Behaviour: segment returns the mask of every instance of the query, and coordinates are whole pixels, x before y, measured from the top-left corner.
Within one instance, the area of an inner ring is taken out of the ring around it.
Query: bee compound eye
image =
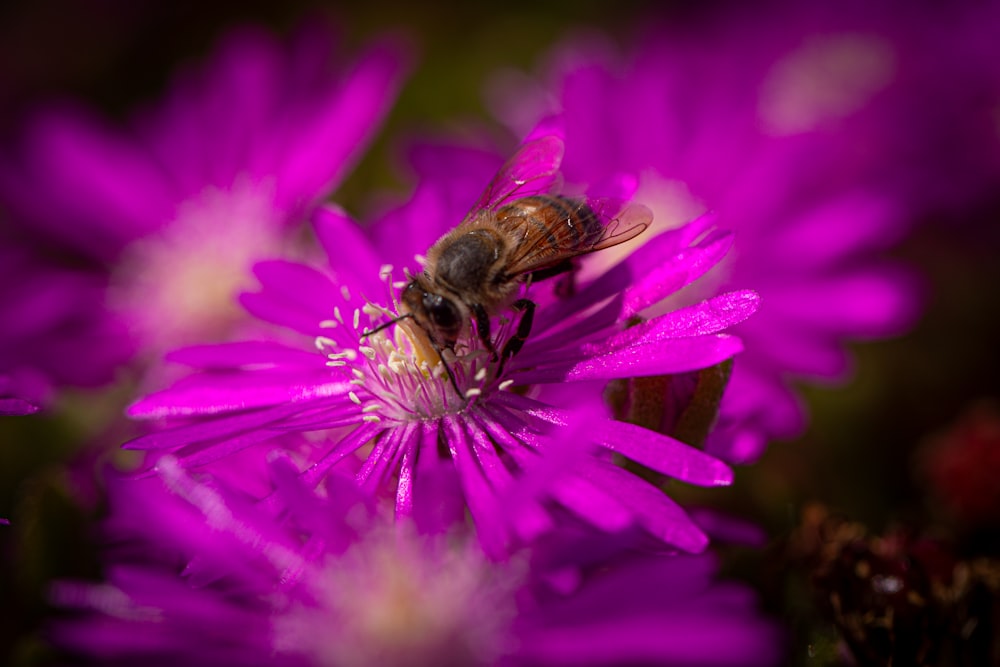
[[[459,325],[459,314],[455,306],[448,300],[438,295],[427,294],[424,300],[424,304],[434,325],[442,329],[451,329]]]

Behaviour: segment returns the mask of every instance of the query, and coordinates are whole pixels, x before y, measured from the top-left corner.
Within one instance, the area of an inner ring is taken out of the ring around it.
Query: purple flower
[[[309,25],[284,46],[261,30],[243,29],[228,33],[203,69],[181,71],[163,100],[137,113],[129,127],[113,128],[90,112],[69,104],[41,109],[27,120],[16,143],[0,158],[0,204],[10,212],[12,228],[25,247],[14,295],[5,290],[3,307],[20,318],[17,329],[3,328],[1,374],[28,368],[56,384],[93,386],[111,380],[117,367],[134,359],[145,361],[178,344],[224,339],[246,320],[234,301],[254,261],[295,252],[294,231],[316,204],[330,194],[362,152],[399,85],[401,68],[398,48],[385,44],[373,46],[342,72],[331,68],[331,38],[319,25]],[[32,244],[44,244],[47,253],[64,258],[51,269]],[[89,336],[89,330],[118,331],[118,335]],[[5,356],[15,348],[17,368]]]
[[[568,182],[596,182],[620,171],[642,174],[637,194],[654,212],[655,224],[669,226],[711,208],[720,226],[736,231],[735,251],[691,289],[671,302],[683,304],[723,289],[752,287],[762,295],[761,313],[734,329],[744,338],[746,351],[737,359],[722,404],[719,426],[706,442],[708,451],[730,462],[746,463],[759,457],[770,439],[797,436],[805,426],[805,411],[791,382],[803,380],[827,382],[847,378],[851,369],[845,342],[896,335],[911,325],[919,306],[913,276],[877,254],[899,240],[906,231],[907,206],[886,183],[879,187],[869,168],[852,163],[843,142],[858,140],[845,120],[882,101],[883,92],[897,84],[894,46],[884,35],[849,30],[809,33],[812,24],[783,26],[800,30],[786,36],[770,16],[759,34],[734,20],[687,34],[655,29],[626,59],[617,59],[592,38],[566,46],[554,56],[552,70],[533,95],[524,83],[499,85],[494,92],[498,112],[525,131],[535,122],[565,126],[566,154],[563,170]]]
[[[127,342],[125,331],[111,320],[94,316],[93,307],[102,299],[103,287],[100,278],[85,270],[61,266],[36,255],[25,247],[11,242],[0,247],[0,282],[7,286],[0,294],[0,330],[3,340],[0,350],[0,415],[22,415],[36,412],[49,402],[53,382],[78,386],[95,386],[111,380],[110,371],[121,359],[118,352]]]
[[[471,180],[468,175],[490,173],[497,165],[480,151],[418,151],[417,164],[426,177],[410,201],[363,229],[334,208],[321,209],[315,219],[316,233],[330,260],[323,270],[289,262],[265,262],[255,268],[262,290],[242,299],[252,314],[290,330],[287,339],[192,347],[168,356],[199,371],[161,392],[142,398],[127,411],[135,418],[163,418],[168,428],[134,440],[127,447],[173,453],[184,468],[204,465],[281,435],[309,433],[313,451],[303,454],[303,480],[314,485],[336,467],[351,466],[362,489],[394,498],[397,516],[406,517],[419,510],[421,486],[446,483],[461,490],[488,553],[495,555],[552,528],[553,513],[567,510],[604,529],[616,530],[635,522],[659,540],[687,551],[702,550],[707,539],[692,521],[658,489],[615,464],[611,455],[621,455],[671,478],[699,485],[729,484],[731,472],[724,464],[667,436],[611,419],[598,400],[607,380],[629,376],[684,372],[722,362],[740,351],[739,340],[722,332],[756,310],[757,295],[749,290],[728,293],[629,327],[640,312],[691,282],[718,262],[730,246],[730,234],[709,229],[705,220],[657,236],[624,261],[595,278],[582,269],[574,295],[560,297],[550,280],[520,291],[537,303],[533,325],[522,350],[502,366],[469,331],[442,363],[426,333],[409,318],[369,336],[396,313],[372,302],[390,305],[395,299],[386,258],[410,265],[413,253],[424,253],[438,236],[461,220],[488,176]],[[502,172],[524,183],[517,196],[547,189],[556,175],[563,143],[551,135],[525,145]],[[500,351],[517,330],[517,312],[501,312],[492,322],[493,344]],[[511,499],[512,485],[529,479],[543,490],[538,501]]]
[[[466,529],[435,520],[400,523],[385,520],[350,480],[332,474],[320,495],[301,485],[291,464],[280,457],[270,463],[271,475],[288,511],[279,522],[262,513],[241,495],[211,480],[193,477],[166,456],[156,479],[110,479],[112,516],[105,530],[112,548],[106,583],[60,582],[52,588],[52,601],[67,612],[50,626],[49,637],[61,649],[108,664],[273,665],[564,665],[669,664],[767,665],[777,663],[778,636],[773,625],[756,615],[752,593],[740,585],[714,582],[715,565],[711,557],[642,555],[624,548],[624,537],[609,542],[585,531],[568,531],[500,563],[486,557]]]

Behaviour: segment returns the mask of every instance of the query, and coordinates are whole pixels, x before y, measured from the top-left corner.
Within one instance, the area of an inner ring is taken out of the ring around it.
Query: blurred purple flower
[[[110,319],[95,317],[93,309],[103,298],[102,280],[89,271],[54,264],[11,242],[0,247],[0,282],[7,286],[0,294],[0,333],[4,340],[0,346],[0,415],[22,415],[36,412],[49,402],[52,381],[79,386],[93,386],[110,380],[109,371],[119,359],[117,350],[127,343],[123,330]]]
[[[331,39],[324,26],[309,24],[283,46],[265,31],[248,28],[228,32],[203,69],[181,71],[163,100],[137,114],[129,128],[113,128],[90,112],[69,104],[38,110],[0,160],[0,204],[9,214],[17,264],[16,290],[4,290],[1,316],[16,318],[18,326],[2,328],[0,373],[35,372],[54,384],[92,386],[112,380],[117,366],[136,358],[146,361],[179,344],[223,339],[242,317],[235,301],[254,261],[293,252],[295,227],[334,189],[360,155],[391,102],[401,79],[401,54],[396,46],[382,43],[367,50],[342,72],[331,68]],[[3,272],[16,271],[4,258]],[[38,246],[56,259],[41,258]]]
[[[752,592],[741,585],[714,582],[715,563],[711,557],[640,555],[623,549],[627,543],[572,531],[502,562],[488,560],[465,529],[437,521],[393,523],[380,516],[349,479],[330,475],[321,496],[302,486],[288,460],[272,460],[271,475],[287,509],[280,523],[212,480],[195,478],[167,456],[156,479],[110,479],[112,516],[104,531],[113,547],[106,583],[57,582],[50,597],[66,613],[51,625],[49,637],[59,648],[104,664],[273,665],[556,665],[676,664],[767,665],[777,662],[779,637],[774,626],[756,614]]]
[[[749,290],[727,293],[626,329],[633,314],[680,289],[713,266],[727,252],[731,237],[700,222],[662,234],[599,278],[581,281],[573,297],[555,297],[550,281],[532,285],[531,297],[538,305],[533,328],[522,351],[501,368],[470,334],[449,362],[459,396],[424,333],[407,319],[375,335],[362,336],[393,314],[369,300],[382,293],[384,304],[394,301],[386,259],[412,265],[411,258],[463,218],[497,163],[479,151],[420,151],[415,158],[424,179],[411,200],[363,230],[336,209],[320,209],[315,219],[315,231],[330,260],[324,271],[289,262],[265,262],[254,268],[263,289],[242,299],[252,314],[304,336],[299,342],[255,341],[188,348],[167,357],[202,371],[131,405],[131,417],[165,419],[170,428],[133,440],[127,447],[173,453],[183,467],[204,465],[285,433],[317,432],[303,479],[314,485],[340,462],[357,466],[356,479],[364,490],[394,496],[397,515],[406,517],[417,510],[422,486],[447,483],[460,489],[489,554],[497,554],[552,527],[553,502],[599,527],[614,531],[635,521],[662,542],[690,551],[702,550],[707,538],[664,493],[613,463],[613,452],[685,483],[704,485],[728,484],[732,474],[724,464],[667,436],[610,419],[597,400],[607,380],[624,376],[683,372],[719,363],[740,351],[739,340],[721,332],[756,310],[757,295]],[[509,499],[511,485],[518,479],[537,479],[541,501]],[[544,158],[558,166],[562,142],[547,136],[522,151],[531,170],[542,144],[559,152]],[[493,323],[497,350],[513,332],[512,322]],[[589,405],[590,411],[555,407]]]
[[[795,437],[805,426],[805,411],[791,382],[844,380],[850,373],[846,342],[901,334],[915,319],[919,299],[913,275],[880,255],[906,233],[909,205],[885,179],[874,178],[875,166],[850,153],[845,143],[859,149],[870,132],[847,120],[867,114],[870,106],[898,108],[899,102],[887,92],[908,85],[898,68],[895,45],[882,33],[853,30],[837,21],[817,26],[810,10],[753,19],[736,10],[711,27],[685,25],[687,31],[658,27],[624,60],[592,35],[564,46],[552,58],[551,70],[541,83],[501,79],[492,91],[494,108],[521,132],[553,122],[565,127],[566,153],[563,171],[569,183],[594,182],[620,171],[642,174],[637,196],[653,209],[656,222],[668,226],[711,208],[720,226],[736,231],[734,252],[690,289],[671,302],[676,306],[723,289],[751,287],[762,294],[761,313],[734,329],[745,339],[746,350],[737,360],[722,404],[719,425],[706,443],[709,452],[731,462],[746,463],[760,457],[770,439]],[[752,29],[735,19],[743,16],[761,30]]]

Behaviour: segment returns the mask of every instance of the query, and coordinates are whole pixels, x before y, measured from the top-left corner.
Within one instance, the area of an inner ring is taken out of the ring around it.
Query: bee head
[[[408,283],[401,296],[402,305],[412,314],[417,324],[423,328],[437,345],[443,348],[453,349],[463,327],[464,318],[458,305],[451,299],[430,289],[419,276]]]

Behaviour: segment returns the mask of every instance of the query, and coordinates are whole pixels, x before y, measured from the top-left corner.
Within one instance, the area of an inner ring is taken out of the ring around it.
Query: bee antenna
[[[369,336],[379,332],[404,319],[413,317],[412,313],[405,313],[379,325],[373,329],[367,330],[361,334],[361,339],[367,338]]]

